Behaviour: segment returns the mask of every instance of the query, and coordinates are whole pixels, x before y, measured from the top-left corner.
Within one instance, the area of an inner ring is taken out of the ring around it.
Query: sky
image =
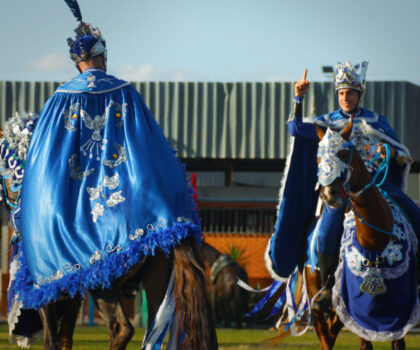
[[[78,0],[85,21],[99,27],[107,42],[108,54],[108,72],[129,81],[207,81],[211,82],[266,81],[297,81],[308,68],[308,81],[327,81],[331,79],[322,72],[321,66],[333,66],[338,62],[358,63],[364,60],[370,62],[366,78],[371,81],[386,80],[408,81],[420,86],[420,0],[298,0]],[[68,55],[67,37],[73,36],[77,23],[64,0],[0,0],[0,80],[25,81],[66,81],[78,74]]]

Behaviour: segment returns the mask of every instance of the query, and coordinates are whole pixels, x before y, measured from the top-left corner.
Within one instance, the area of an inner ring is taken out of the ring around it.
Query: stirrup
[[[319,295],[317,299],[313,302],[312,307],[313,309],[324,313],[328,313],[331,312],[332,308],[332,298],[331,291],[328,289],[324,289]]]

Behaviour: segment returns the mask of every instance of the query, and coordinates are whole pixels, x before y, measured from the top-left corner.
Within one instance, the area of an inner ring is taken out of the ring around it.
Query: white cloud
[[[195,81],[199,80],[198,74],[189,67],[185,67],[174,70],[167,70],[152,64],[144,64],[139,66],[128,65],[121,67],[116,67],[115,69],[117,73],[115,74],[120,78],[130,81]]]
[[[57,53],[52,53],[50,54],[36,58],[24,66],[23,69],[27,71],[32,71],[50,73],[66,73],[71,70],[73,71],[74,67],[72,66],[70,58],[66,55]]]

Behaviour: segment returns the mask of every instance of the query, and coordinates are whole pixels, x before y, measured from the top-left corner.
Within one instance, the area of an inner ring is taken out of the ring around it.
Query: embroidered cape
[[[184,170],[138,92],[128,83],[109,75],[99,69],[89,69],[82,74],[60,87],[44,106],[32,136],[25,165],[21,202],[21,228],[20,265],[15,284],[16,293],[24,308],[37,308],[57,299],[62,292],[72,295],[93,288],[109,288],[115,279],[127,272],[131,266],[160,249],[167,253],[183,238],[191,236],[197,240],[201,240],[201,232]]]

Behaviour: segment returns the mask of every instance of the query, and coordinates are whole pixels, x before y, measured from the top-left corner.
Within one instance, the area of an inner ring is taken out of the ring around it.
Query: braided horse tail
[[[200,253],[196,242],[191,238],[187,238],[179,245],[174,250],[174,275],[175,285],[174,289],[175,307],[175,315],[178,326],[178,339],[183,339],[180,350],[213,350],[217,349],[217,339],[215,329],[215,324],[211,306],[208,297],[204,263]]]

